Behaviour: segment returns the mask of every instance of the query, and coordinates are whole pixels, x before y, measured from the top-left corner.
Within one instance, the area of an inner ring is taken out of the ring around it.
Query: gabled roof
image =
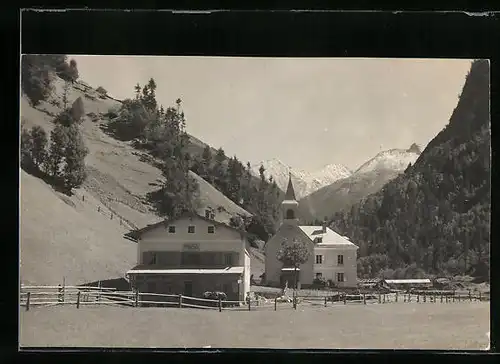
[[[347,247],[358,248],[355,244],[348,240],[347,238],[340,235],[331,229],[327,227],[326,229],[326,233],[323,233],[322,226],[299,226],[300,229],[314,242],[315,239],[321,237],[323,242],[314,244],[319,247],[326,246],[340,246]]]
[[[224,223],[213,220],[206,217],[197,213],[184,213],[178,217],[169,221],[168,219],[152,224],[146,226],[140,229],[134,230],[128,233],[124,234],[124,238],[135,241],[139,239],[141,235],[158,227],[159,226],[163,225],[167,226],[172,223],[179,220],[185,218],[194,217],[208,222],[214,225],[224,227],[238,232],[246,236],[249,234],[246,231],[230,226]]]

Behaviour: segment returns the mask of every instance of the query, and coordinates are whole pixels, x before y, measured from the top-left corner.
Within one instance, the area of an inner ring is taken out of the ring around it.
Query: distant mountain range
[[[252,171],[254,175],[259,176],[259,171],[261,164],[265,169],[264,173],[267,179],[271,176],[281,190],[286,190],[289,177],[289,173],[291,173],[297,200],[325,186],[329,185],[338,180],[349,176],[353,173],[346,167],[339,164],[330,164],[315,172],[310,173],[302,170],[294,169],[278,159],[271,159],[252,166]]]

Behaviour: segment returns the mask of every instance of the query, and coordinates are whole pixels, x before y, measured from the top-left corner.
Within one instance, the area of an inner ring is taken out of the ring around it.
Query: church
[[[309,259],[298,268],[298,288],[306,288],[311,286],[316,278],[322,278],[338,287],[357,287],[357,253],[358,247],[346,237],[340,235],[328,227],[324,222],[322,226],[299,225],[298,210],[299,204],[296,198],[290,174],[284,201],[281,205],[282,211],[282,222],[277,232],[265,245],[265,278],[267,285],[279,287],[284,287],[287,281],[291,287],[294,281],[294,268],[286,267],[277,258],[277,253],[284,242],[303,241],[309,250]]]

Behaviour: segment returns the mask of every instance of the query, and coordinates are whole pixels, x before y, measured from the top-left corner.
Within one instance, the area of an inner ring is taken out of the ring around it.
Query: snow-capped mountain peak
[[[278,159],[274,158],[252,166],[253,173],[258,176],[261,164],[265,169],[264,174],[268,180],[271,175],[280,189],[285,190],[288,184],[289,172],[291,175],[297,200],[313,192],[342,178],[348,177],[352,172],[342,165],[334,164],[327,165],[320,170],[311,173],[303,170],[295,169]]]
[[[355,172],[355,174],[360,174],[374,171],[375,170],[388,169],[396,171],[404,171],[410,163],[414,164],[420,154],[420,149],[415,143],[408,149],[392,149],[380,152],[373,158],[369,160],[359,167]]]

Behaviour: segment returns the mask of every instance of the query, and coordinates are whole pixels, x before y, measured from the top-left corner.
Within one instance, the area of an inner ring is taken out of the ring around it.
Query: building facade
[[[201,297],[205,291],[226,293],[228,300],[244,300],[250,289],[250,259],[246,233],[214,220],[209,217],[205,217],[195,214],[189,214],[172,221],[166,221],[150,225],[133,233],[131,237],[137,241],[137,265],[126,273],[133,288],[142,292],[172,294],[181,294],[191,297]]]
[[[319,226],[300,225],[297,216],[299,204],[296,200],[292,182],[290,177],[284,201],[282,203],[282,211],[283,221],[277,232],[265,245],[265,280],[268,285],[283,287],[287,281],[291,287],[294,281],[294,269],[284,266],[277,258],[278,251],[284,242],[298,240],[305,243],[309,251],[309,259],[298,268],[298,285],[303,288],[312,285],[316,278],[322,278],[333,283],[336,287],[357,287],[357,251],[358,247],[347,238],[338,234],[324,224]]]

